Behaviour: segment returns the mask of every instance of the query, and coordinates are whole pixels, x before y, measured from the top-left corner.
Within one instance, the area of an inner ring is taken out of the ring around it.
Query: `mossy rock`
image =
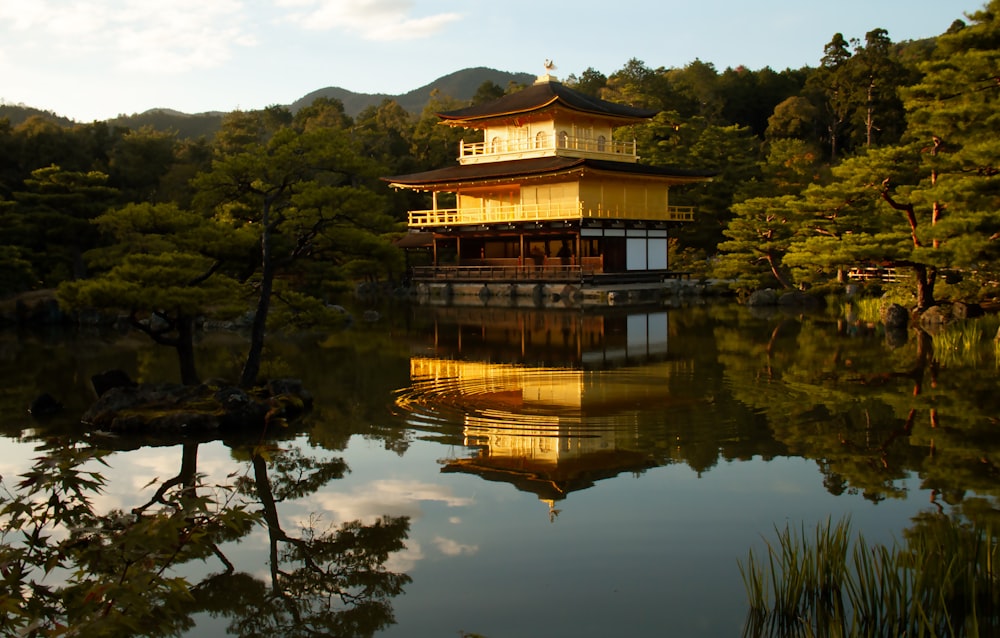
[[[284,379],[269,382],[247,391],[234,386],[216,383],[205,383],[196,386],[143,384],[113,388],[102,395],[84,414],[80,421],[92,430],[122,435],[161,436],[195,436],[202,438],[233,433],[259,432],[276,423],[286,423],[305,414],[312,407],[312,398],[299,381]]]

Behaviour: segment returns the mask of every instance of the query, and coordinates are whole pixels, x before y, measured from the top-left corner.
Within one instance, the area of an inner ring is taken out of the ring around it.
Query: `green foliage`
[[[112,240],[108,247],[88,252],[89,263],[100,272],[91,278],[63,283],[58,290],[59,303],[70,310],[95,309],[116,314],[125,312],[133,325],[159,343],[177,349],[182,383],[192,384],[199,382],[194,360],[193,321],[196,316],[231,316],[238,314],[241,287],[235,277],[228,275],[223,265],[245,262],[254,236],[247,232],[179,208],[173,204],[132,204],[108,212],[95,220],[95,225]]]
[[[370,258],[372,245],[391,250],[384,234],[397,229],[394,220],[385,213],[384,203],[365,183],[374,178],[375,163],[364,157],[348,130],[326,126],[309,127],[309,117],[292,123],[279,109],[265,112],[243,114],[224,123],[211,170],[193,180],[198,193],[194,202],[206,214],[254,236],[259,247],[258,256],[243,279],[251,284],[255,305],[248,352],[239,384],[244,387],[253,386],[260,370],[266,324],[273,301],[281,299],[275,280],[297,281],[296,292],[320,298],[324,291],[317,285],[316,270],[300,267],[306,261],[330,266],[324,281],[338,280],[337,271],[356,259]],[[335,105],[320,103],[310,117],[323,119],[336,114]],[[400,262],[390,259],[390,267]]]
[[[716,276],[733,280],[737,286],[752,289],[771,287],[772,282],[777,282],[782,288],[791,288],[793,284],[786,273],[782,260],[799,226],[798,213],[792,205],[794,196],[749,199],[732,207],[734,218],[723,233],[730,239],[719,244],[719,250],[723,253],[715,264]]]
[[[384,100],[381,104],[364,109],[356,117],[353,132],[360,144],[360,153],[378,163],[382,175],[398,175],[418,171],[418,164],[410,149],[412,135],[415,125],[415,118],[395,101]]]
[[[467,106],[463,102],[438,92],[432,92],[431,96],[416,123],[412,133],[410,152],[420,170],[427,170],[455,164],[456,160],[455,155],[460,143],[468,133],[459,127],[441,126],[437,114]]]
[[[25,253],[26,251],[16,246],[6,246],[0,245],[0,296],[10,293],[15,293],[33,288],[38,280],[33,265]]]
[[[588,67],[578,78],[575,74],[570,74],[565,80],[565,84],[583,93],[596,97],[601,97],[603,89],[607,86],[608,78],[603,74],[592,67]]]
[[[671,203],[697,206],[699,223],[686,226],[671,234],[678,238],[682,247],[713,253],[731,216],[730,207],[735,193],[745,182],[756,179],[759,174],[760,144],[747,127],[713,125],[704,117],[685,118],[676,112],[661,112],[648,124],[637,130],[636,135],[640,155],[652,165],[665,166],[697,171],[717,172],[716,176],[709,182],[687,187],[675,187],[671,192]]]
[[[35,169],[24,183],[24,190],[13,193],[13,205],[6,208],[0,220],[0,234],[4,243],[17,248],[32,262],[32,268],[45,287],[51,287],[63,281],[85,275],[82,253],[98,244],[98,235],[90,222],[114,202],[118,194],[116,190],[108,185],[108,175],[95,171],[82,172],[64,170],[57,165]]]
[[[109,153],[108,170],[111,184],[117,187],[129,201],[151,201],[155,199],[159,190],[160,181],[171,169],[176,159],[175,150],[178,144],[174,134],[157,132],[149,127],[125,133]]]
[[[791,96],[775,106],[773,113],[768,119],[766,134],[767,139],[789,139],[816,140],[819,126],[819,113],[816,107],[807,98],[800,96]]]
[[[714,265],[714,275],[733,281],[734,286],[740,289],[766,288],[776,284],[784,288],[790,288],[794,285],[784,259],[792,244],[798,237],[805,220],[797,202],[797,196],[805,187],[819,179],[821,171],[815,149],[800,139],[778,139],[769,143],[767,156],[759,165],[760,179],[744,182],[734,197],[739,201],[731,206],[732,217],[723,233],[728,239],[718,244],[720,255]],[[759,193],[778,193],[769,196]]]

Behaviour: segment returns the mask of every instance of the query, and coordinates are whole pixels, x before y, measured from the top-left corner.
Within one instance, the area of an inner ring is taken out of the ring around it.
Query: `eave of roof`
[[[634,121],[648,120],[656,115],[656,110],[638,108],[606,101],[569,88],[556,81],[537,82],[520,91],[506,95],[495,101],[436,114],[446,123],[457,124],[463,122],[472,122],[500,117],[522,115],[543,109],[557,103],[569,109],[585,113]]]
[[[714,172],[694,171],[632,163],[590,159],[561,157],[557,156],[499,162],[452,166],[419,173],[381,178],[392,186],[406,188],[425,188],[437,185],[471,183],[479,181],[549,175],[576,169],[581,169],[643,177],[672,178],[684,181],[703,181],[715,176]]]

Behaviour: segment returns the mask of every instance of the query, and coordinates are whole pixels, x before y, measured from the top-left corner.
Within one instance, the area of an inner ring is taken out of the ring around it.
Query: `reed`
[[[852,535],[849,520],[818,525],[811,537],[804,528],[778,530],[776,543],[767,542],[767,559],[749,553],[747,562],[739,565],[748,597],[749,607],[743,636],[811,637],[816,636],[994,636],[1000,629],[1000,586],[995,568],[999,547],[990,527],[978,528],[941,517],[922,521],[907,534],[906,543],[894,542],[892,546],[870,545],[860,534]]]
[[[844,316],[855,321],[872,324],[881,322],[881,314],[882,308],[895,303],[908,308],[914,306],[915,300],[910,292],[904,289],[895,288],[878,297],[855,297],[845,302],[842,307],[842,312]]]
[[[978,365],[991,351],[995,365],[1000,366],[1000,342],[994,338],[1000,325],[1000,317],[992,315],[989,316],[952,322],[939,331],[933,338],[935,358],[944,365]]]
[[[881,298],[862,297],[853,299],[845,304],[844,313],[847,317],[863,323],[868,323],[872,324],[877,323],[881,320],[880,309],[884,302]]]

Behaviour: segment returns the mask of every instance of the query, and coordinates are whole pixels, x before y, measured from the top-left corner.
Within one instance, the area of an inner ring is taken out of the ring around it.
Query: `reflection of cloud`
[[[0,4],[0,19],[10,32],[23,33],[34,45],[75,57],[102,51],[110,55],[126,68],[158,72],[183,72],[192,69],[218,66],[231,58],[233,47],[255,45],[255,40],[243,23],[244,5],[243,0],[163,0],[153,3],[142,0],[84,0],[68,3],[51,0],[8,0]]]
[[[115,470],[115,474],[120,475],[123,483],[128,483],[132,489],[132,493],[142,496],[148,491],[151,496],[161,483],[178,474],[181,464],[181,448],[152,448],[147,453],[139,454],[117,455],[110,461]]]
[[[462,521],[461,517],[453,516],[448,518],[448,522],[452,524],[460,524]]]
[[[33,462],[34,458],[41,455],[32,444],[28,444],[10,439],[0,438],[0,474],[8,488],[12,489],[20,481],[17,477],[29,469]]]
[[[455,496],[449,487],[430,483],[396,480],[380,480],[358,487],[354,492],[349,494],[330,492],[316,493],[311,500],[317,504],[314,509],[325,511],[333,515],[339,521],[348,521],[357,520],[370,521],[383,515],[421,517],[421,502],[439,502],[451,507],[463,507],[473,504],[472,498]]]
[[[385,567],[388,571],[400,573],[407,573],[413,570],[416,564],[425,558],[422,548],[419,542],[410,539],[402,550],[389,555],[385,563]]]
[[[317,30],[336,29],[353,32],[368,40],[385,41],[395,41],[427,38],[439,33],[445,26],[462,18],[458,13],[440,13],[422,17],[413,17],[414,2],[410,0],[276,0],[277,6],[293,10],[287,15],[287,20],[303,28]]]
[[[472,555],[478,552],[478,545],[465,545],[453,540],[438,536],[434,538],[434,542],[440,552],[448,556]]]
[[[169,447],[149,447],[138,450],[113,454],[106,459],[110,467],[94,463],[86,464],[83,469],[100,473],[108,480],[105,489],[91,498],[97,512],[104,512],[114,509],[127,509],[146,503],[166,481],[176,477],[182,468],[183,446],[177,445]],[[199,444],[197,451],[197,473],[201,475],[199,493],[208,494],[215,485],[234,485],[236,477],[228,475],[234,471],[245,471],[245,467],[233,461],[227,448],[219,442]],[[214,494],[217,498],[224,499],[229,495],[223,490]]]

